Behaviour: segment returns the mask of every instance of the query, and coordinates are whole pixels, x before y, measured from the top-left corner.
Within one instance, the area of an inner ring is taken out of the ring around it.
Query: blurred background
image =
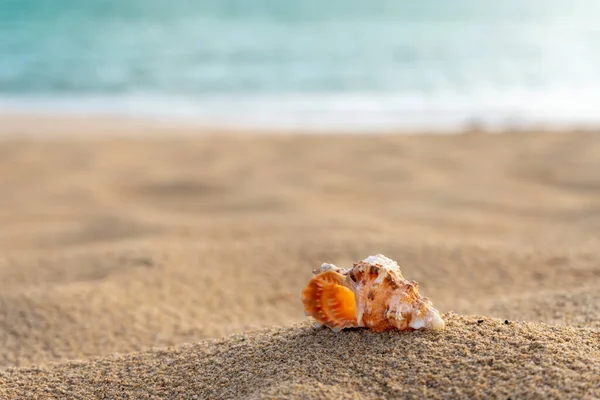
[[[470,0],[427,0],[423,1],[383,0],[306,0],[295,2],[272,0],[177,0],[1,0],[0,5],[0,111],[53,112],[186,119],[210,126],[317,129],[459,129],[469,125],[513,129],[520,126],[567,127],[595,125],[600,121],[600,5],[596,0],[521,0],[492,1]]]

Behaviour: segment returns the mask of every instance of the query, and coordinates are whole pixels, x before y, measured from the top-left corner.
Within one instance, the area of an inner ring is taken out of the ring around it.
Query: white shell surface
[[[338,267],[333,264],[328,263],[324,263],[322,264],[321,264],[320,268],[313,271],[313,274],[319,274],[328,271],[332,271],[344,274],[348,271]]]
[[[377,265],[383,269],[388,272],[393,272],[400,278],[402,277],[399,266],[397,262],[381,254],[376,254],[378,255],[370,256],[364,259],[363,262],[374,266]]]

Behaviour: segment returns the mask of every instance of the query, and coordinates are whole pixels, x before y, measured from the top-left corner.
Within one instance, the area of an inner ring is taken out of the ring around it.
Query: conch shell
[[[430,329],[437,330],[444,329],[445,324],[438,311],[434,308],[428,298],[419,296],[417,282],[404,279],[396,262],[380,254],[357,263],[350,269],[341,269],[332,264],[323,263],[319,269],[313,271],[314,276],[302,292],[302,298],[306,314],[317,320],[317,326],[325,325],[337,333],[345,328],[358,327],[367,327],[378,332],[394,329],[403,330]]]

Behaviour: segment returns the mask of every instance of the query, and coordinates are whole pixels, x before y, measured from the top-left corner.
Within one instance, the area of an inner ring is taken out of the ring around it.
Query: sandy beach
[[[117,121],[0,117],[0,347],[0,399],[61,398],[204,399],[229,398],[600,398],[600,136],[596,133],[507,132],[503,134],[413,135],[315,135],[204,131],[186,127]],[[387,332],[379,335],[360,328],[336,333],[317,328],[304,315],[299,293],[322,261],[346,266],[378,252],[398,261],[405,277],[419,281],[420,289],[444,315],[448,328],[442,332]]]

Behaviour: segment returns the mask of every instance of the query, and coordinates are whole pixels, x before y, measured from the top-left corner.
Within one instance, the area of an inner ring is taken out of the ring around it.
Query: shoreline
[[[45,139],[60,138],[69,139],[128,138],[191,138],[212,135],[237,136],[330,136],[334,137],[355,136],[443,136],[490,134],[494,135],[521,134],[535,134],[600,133],[600,124],[587,126],[575,124],[563,127],[559,126],[533,125],[529,127],[510,127],[489,129],[477,124],[466,125],[461,128],[435,129],[361,129],[357,130],[340,128],[330,129],[285,128],[269,127],[227,126],[216,124],[204,124],[200,121],[182,118],[160,118],[103,114],[36,113],[24,112],[4,113],[0,112],[0,140],[22,139],[24,137],[35,139]],[[85,134],[80,133],[85,130]]]

